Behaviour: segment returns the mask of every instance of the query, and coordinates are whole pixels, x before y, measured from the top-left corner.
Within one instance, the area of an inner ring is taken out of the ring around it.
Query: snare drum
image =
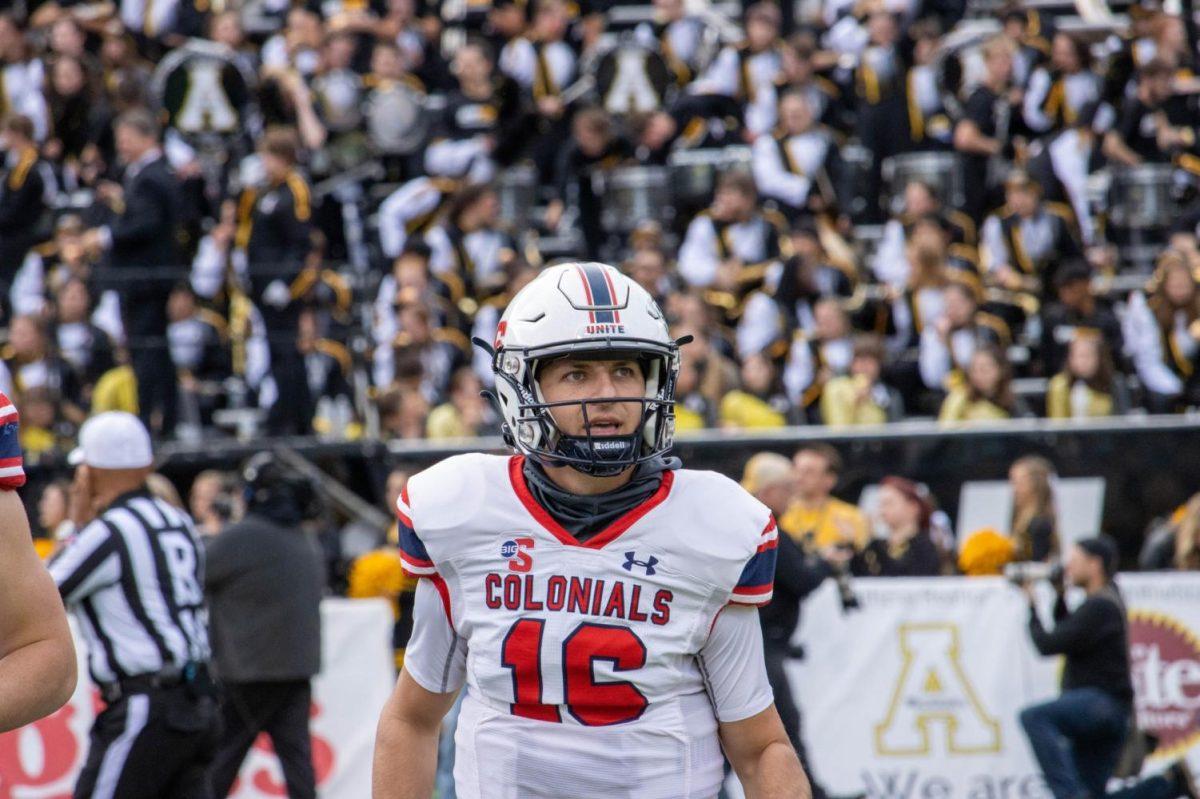
[[[522,164],[505,168],[496,181],[496,189],[500,209],[498,214],[511,230],[520,231],[526,228],[530,220],[531,213],[538,199],[538,174],[534,167]]]
[[[728,172],[739,172],[752,175],[752,157],[750,147],[731,146],[720,149],[685,150],[672,153],[668,161],[671,189],[676,205],[681,208],[696,209],[704,208],[711,203],[720,176]]]
[[[668,160],[671,187],[676,203],[681,206],[700,208],[708,205],[712,200],[719,172],[724,162],[724,152],[718,149],[700,149],[696,150],[684,150],[672,153]]]
[[[723,148],[723,160],[721,173],[739,173],[753,175],[753,160],[751,147],[736,145]]]
[[[890,204],[893,213],[902,213],[904,187],[911,181],[918,180],[928,184],[933,188],[935,194],[945,206],[959,208],[965,204],[965,194],[961,172],[956,154],[947,152],[919,152],[901,154],[884,159],[882,163],[882,173],[889,186]]]
[[[1126,167],[1113,170],[1110,194],[1111,199],[1110,218],[1115,227],[1131,230],[1145,230],[1169,226],[1178,209],[1172,193],[1173,168],[1166,164],[1146,164],[1133,167]]]
[[[601,220],[602,228],[611,233],[630,233],[641,223],[648,221],[669,222],[672,215],[673,209],[667,169],[663,167],[649,166],[616,168],[605,178],[604,205]]]

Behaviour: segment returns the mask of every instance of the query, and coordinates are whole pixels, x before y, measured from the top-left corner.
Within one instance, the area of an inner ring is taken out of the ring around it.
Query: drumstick
[[[826,170],[823,165],[814,177],[814,181],[817,185],[819,192],[827,198],[831,202],[836,202],[837,198],[836,192],[831,180],[828,175]]]
[[[589,74],[585,74],[561,92],[560,98],[564,105],[569,105],[580,99],[594,88],[596,84],[595,79]]]

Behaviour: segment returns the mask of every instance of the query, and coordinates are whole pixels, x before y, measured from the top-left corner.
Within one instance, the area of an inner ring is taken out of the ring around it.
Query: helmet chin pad
[[[643,439],[641,431],[626,435],[608,436],[573,436],[559,434],[554,449],[554,454],[563,456],[569,465],[581,473],[600,477],[617,475],[638,461]]]

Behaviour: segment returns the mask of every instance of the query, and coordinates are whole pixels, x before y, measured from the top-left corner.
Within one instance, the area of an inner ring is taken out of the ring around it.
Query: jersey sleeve
[[[434,585],[429,580],[423,580],[417,585],[413,610],[413,630],[406,648],[403,669],[423,688],[434,693],[449,693],[461,689],[466,677],[466,640],[457,634],[440,607],[440,598]]]
[[[416,533],[412,519],[412,511],[409,503],[407,486],[397,501],[395,511],[398,522],[398,534],[402,565],[405,572],[416,577],[430,577],[436,575],[436,569],[424,544]]]
[[[757,549],[747,560],[729,601],[737,604],[761,606],[770,602],[772,596],[778,541],[778,530],[774,518],[770,517],[757,542]]]
[[[26,478],[23,468],[23,461],[19,435],[19,417],[15,407],[5,394],[0,393],[0,490],[12,491],[25,485]]]
[[[724,609],[718,614],[708,639],[700,653],[700,663],[706,687],[720,722],[736,722],[753,716],[770,706],[773,700],[773,693],[766,673],[761,627],[757,610],[751,607],[731,606]]]

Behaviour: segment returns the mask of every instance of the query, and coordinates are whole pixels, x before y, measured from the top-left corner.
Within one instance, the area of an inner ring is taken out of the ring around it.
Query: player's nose
[[[611,373],[608,370],[600,369],[597,375],[594,392],[597,399],[606,399],[618,396],[618,389]]]

